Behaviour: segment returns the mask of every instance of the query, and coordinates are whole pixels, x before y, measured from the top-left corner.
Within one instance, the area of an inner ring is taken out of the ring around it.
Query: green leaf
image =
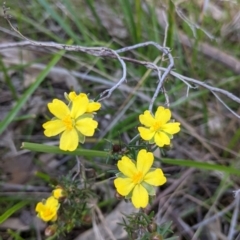
[[[56,146],[51,146],[40,144],[25,142],[22,143],[22,148],[25,149],[27,149],[32,151],[50,153],[59,154],[63,154],[76,156],[95,157],[108,157],[110,153],[102,151],[93,150],[83,149],[79,149],[79,148],[74,151],[64,151],[60,149]]]
[[[219,171],[240,176],[240,170],[238,169],[227,166],[223,166],[223,165],[209,163],[197,161],[191,160],[172,159],[167,158],[163,158],[162,157],[161,162],[168,164],[180,166],[191,167],[199,169]]]
[[[22,201],[16,204],[12,207],[4,212],[0,217],[0,224],[7,220],[10,216],[20,209],[22,208],[30,202],[28,201]]]
[[[154,196],[156,194],[156,190],[154,186],[149,184],[145,182],[140,183],[142,184],[142,185],[147,191],[150,196]]]
[[[120,172],[116,174],[116,177],[119,178],[128,178],[121,172]]]
[[[79,38],[72,29],[71,27],[63,17],[64,16],[59,15],[52,7],[53,6],[49,4],[48,1],[44,0],[38,0],[39,3],[45,8],[46,12],[48,12],[54,20],[58,22],[58,23],[62,28],[77,44],[81,44],[81,42]]]
[[[25,240],[19,235],[21,234],[17,232],[17,233],[10,229],[8,229],[7,232],[11,237],[14,237],[14,240]],[[0,239],[1,240],[1,237]]]

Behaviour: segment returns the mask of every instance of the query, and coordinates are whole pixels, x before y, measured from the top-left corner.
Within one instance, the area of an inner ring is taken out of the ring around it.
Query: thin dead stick
[[[231,218],[231,223],[228,235],[228,240],[232,240],[234,239],[235,231],[236,231],[235,229],[238,222],[239,208],[240,195],[240,191],[238,190],[236,191],[235,192],[235,201],[234,199],[235,207],[233,213],[232,220]]]
[[[150,213],[159,203],[162,198],[167,195],[171,193],[171,192],[175,193],[173,192],[179,187],[179,183],[184,184],[188,176],[192,174],[195,170],[194,168],[189,168],[182,174],[180,178],[176,180],[167,188],[158,195],[153,201],[153,202],[150,206],[146,208],[146,213]],[[164,206],[166,203],[165,201]]]
[[[196,224],[191,227],[193,229],[199,229],[197,228],[202,227],[206,225],[220,217],[221,217],[231,210],[233,207],[234,209],[235,203],[234,201],[233,203],[232,203],[227,207],[221,211],[214,215],[206,219],[201,222]]]
[[[236,96],[228,91],[220,88],[214,87],[201,81],[181,75],[174,71],[170,71],[169,74],[175,77],[180,80],[187,85],[187,96],[190,88],[197,88],[189,83],[194,83],[194,84],[205,88],[209,90],[216,96],[216,91],[226,96],[236,102],[240,104],[240,99]],[[118,56],[122,60],[142,65],[150,69],[157,71],[159,77],[162,70],[166,72],[167,69],[162,67],[158,67],[154,64],[150,62],[136,60],[131,58]],[[64,49],[64,46],[68,46],[65,48],[70,51],[75,51],[79,52],[80,51],[87,52],[78,46],[71,46],[58,44],[54,44],[49,42],[37,42],[39,44],[38,46],[46,47],[50,47],[60,49]],[[23,41],[23,42],[3,44],[0,44],[0,49],[6,49],[10,48],[36,45],[36,42],[33,45],[32,42],[27,41]],[[103,92],[102,95],[103,96],[100,100],[102,100],[110,96],[113,91],[118,87],[119,87],[124,80],[125,72],[123,76],[118,83],[111,88]],[[216,98],[233,114],[240,119],[240,116],[230,109],[218,95]],[[156,93],[160,90],[156,90],[154,96],[151,101],[151,105],[150,105],[149,109],[152,109],[153,104],[158,94]],[[97,56],[103,56],[113,58],[117,57],[114,55],[107,55],[102,53]],[[160,81],[157,88],[159,89],[162,86]],[[96,51],[97,48],[89,48],[90,49]],[[102,50],[104,48],[98,48]],[[105,97],[104,94],[108,94]],[[96,52],[94,54],[96,57]],[[90,54],[92,53],[86,52]],[[124,65],[126,64],[122,64],[122,66]],[[158,77],[161,79],[163,78]]]
[[[92,219],[93,230],[96,238],[97,236],[99,239],[100,240],[104,240],[102,235],[101,235],[100,231],[96,222],[96,216],[94,210],[93,208],[91,211],[92,215],[91,213]]]
[[[113,50],[109,48],[101,47],[86,47],[70,45],[66,45],[51,43],[39,42],[31,40],[26,37],[16,28],[12,24],[10,20],[11,16],[6,12],[10,9],[5,7],[5,1],[3,4],[3,9],[4,17],[8,22],[10,26],[19,36],[28,41],[30,44],[41,47],[49,47],[59,49],[63,49],[69,51],[73,51],[82,52],[96,56],[100,57],[114,57],[118,59],[121,64],[123,72],[122,77],[113,87],[104,91],[100,95],[100,101],[111,96],[112,92],[117,88],[125,81],[126,77],[126,65],[118,53],[121,53],[133,50],[134,49],[151,45],[155,47],[165,55],[168,57],[170,63],[169,64],[163,75],[162,75],[157,66],[154,66],[158,72],[159,82],[155,92],[150,102],[149,109],[151,112],[154,103],[163,85],[165,79],[170,72],[174,65],[174,61],[169,49],[165,47],[163,47],[156,43],[151,41],[137,44],[132,46],[125,47],[121,49],[117,50]]]
[[[127,47],[117,50],[115,51],[119,53],[120,53],[128,51],[141,47],[145,47],[149,45],[153,45],[155,47],[165,55],[167,56],[169,60],[169,64],[167,68],[164,69],[164,73],[162,75],[160,70],[159,66],[158,68],[155,64],[151,64],[153,65],[155,70],[157,70],[158,74],[159,82],[155,92],[150,102],[149,109],[150,112],[152,112],[153,105],[159,93],[163,86],[164,81],[171,71],[174,66],[174,61],[169,48],[163,47],[156,43],[151,41],[143,43],[142,43]]]
[[[94,205],[94,209],[98,215],[100,220],[102,224],[102,226],[105,230],[108,235],[111,239],[112,240],[116,240],[116,239],[111,230],[112,229],[109,229],[107,225],[103,215],[101,211],[97,205]]]
[[[81,171],[81,162],[78,156],[76,156],[76,163],[77,161],[76,165],[77,169],[75,174],[72,179],[73,182],[80,173]]]
[[[22,38],[27,41],[21,42],[18,46],[30,46],[45,47],[55,49],[63,49],[67,51],[83,52],[92,55],[99,57],[106,57],[118,59],[122,67],[123,73],[121,79],[114,85],[111,88],[104,91],[100,94],[100,101],[111,96],[112,92],[122,84],[126,79],[126,73],[127,73],[125,61],[127,61],[142,65],[150,69],[157,71],[159,82],[155,92],[150,102],[149,106],[149,110],[152,111],[153,106],[156,99],[159,93],[164,86],[164,81],[169,74],[177,78],[187,85],[187,95],[190,88],[195,88],[189,83],[193,83],[199,86],[201,86],[211,91],[222,104],[233,114],[238,118],[240,118],[240,116],[228,107],[226,103],[216,94],[216,92],[220,93],[226,96],[236,102],[240,104],[240,98],[227,91],[220,88],[213,87],[201,81],[183,76],[173,71],[174,61],[169,49],[151,41],[137,44],[132,46],[125,47],[117,50],[113,50],[109,48],[101,47],[86,47],[70,45],[58,44],[51,42],[42,42],[34,41],[25,37],[20,31],[11,24],[10,17],[7,13],[9,9],[5,7],[5,2],[3,8],[4,16],[13,30]],[[155,47],[165,55],[169,58],[169,64],[167,68],[159,67],[151,62],[141,61],[138,60],[120,56],[119,53],[123,53],[138,48],[147,46],[151,45]],[[11,43],[9,44],[0,45],[0,49],[4,49],[12,47],[16,47],[18,45]],[[164,73],[160,74],[162,70]]]

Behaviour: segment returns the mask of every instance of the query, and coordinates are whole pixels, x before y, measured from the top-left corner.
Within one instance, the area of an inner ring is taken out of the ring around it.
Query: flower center
[[[45,211],[43,213],[44,217],[48,217],[54,214],[54,210],[50,208],[45,208]]]
[[[63,119],[62,120],[67,130],[71,130],[74,126],[74,121],[69,114],[68,116],[67,116]]]
[[[141,172],[139,172],[135,174],[132,178],[134,184],[142,183],[141,182],[143,177],[143,173]]]
[[[159,130],[160,130],[160,129],[162,125],[162,124],[160,121],[156,121],[152,126],[152,127],[155,132]]]

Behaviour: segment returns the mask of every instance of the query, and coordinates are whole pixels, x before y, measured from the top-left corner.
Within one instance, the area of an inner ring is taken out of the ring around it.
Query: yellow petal
[[[64,196],[63,193],[63,189],[59,188],[55,189],[52,191],[52,193],[54,197],[54,198],[58,199],[63,197]]]
[[[114,180],[114,184],[116,188],[117,192],[123,196],[127,196],[132,190],[134,188],[134,184],[130,178],[117,178]]]
[[[61,136],[60,139],[60,146],[59,146],[61,150],[68,151],[73,151],[77,148],[79,141],[77,131],[74,129],[70,130],[65,130]]]
[[[52,196],[50,196],[46,201],[45,205],[48,206],[50,206],[54,208],[58,208],[59,204],[58,200],[54,197]]]
[[[89,113],[94,112],[100,109],[101,108],[101,104],[97,102],[91,102],[88,104],[87,111],[85,111]]]
[[[51,220],[52,222],[56,221],[58,216],[57,217],[57,212],[52,218]]]
[[[45,207],[42,202],[40,202],[36,205],[35,210],[36,212],[40,212],[44,210],[45,208]]]
[[[153,163],[154,158],[152,153],[150,152],[148,152],[144,149],[143,149],[139,151],[137,158],[137,170],[142,172],[143,176],[148,172],[151,167]]]
[[[118,168],[120,171],[121,172],[126,176],[130,178],[132,178],[135,174],[137,171],[135,164],[127,157],[125,156],[123,156],[121,160],[119,160],[117,164]]]
[[[80,93],[77,97],[82,98],[88,98],[88,95],[84,93]]]
[[[77,96],[72,102],[71,116],[73,119],[77,119],[78,117],[82,115],[86,112],[89,101],[87,97],[88,96],[81,97]]]
[[[171,111],[168,109],[163,108],[165,107],[159,106],[155,114],[155,116],[156,120],[160,120],[162,124],[164,124],[168,122],[171,118]]]
[[[167,180],[163,173],[161,169],[157,168],[159,169],[157,169],[146,174],[143,181],[151,185],[156,186],[160,186],[164,184]]]
[[[59,134],[65,130],[66,128],[63,122],[61,121],[63,120],[52,120],[47,122],[42,125],[45,130],[44,133],[45,136],[50,137],[55,136]]]
[[[178,133],[180,130],[180,124],[179,122],[176,122],[172,123],[168,123],[162,126],[162,130],[167,133],[172,134]]]
[[[47,209],[39,214],[41,219],[44,221],[48,222],[49,221],[56,221],[57,217],[57,210],[55,209],[45,208]]]
[[[69,97],[70,101],[73,101],[77,96],[76,92],[74,91],[70,92],[68,95],[68,99]]]
[[[155,134],[154,140],[157,145],[157,146],[162,147],[165,145],[169,145],[170,143],[170,138],[163,132],[159,132]]]
[[[156,132],[152,131],[151,130],[144,127],[138,127],[139,135],[140,133],[141,138],[147,141],[151,140],[153,137],[155,133]]]
[[[98,124],[99,123],[91,118],[84,118],[82,119],[81,119],[77,121],[75,126],[79,132],[81,132],[83,135],[88,136],[93,136],[96,128],[97,128]]]
[[[142,113],[139,117],[139,120],[141,124],[147,126],[145,127],[149,127],[153,125],[155,121],[149,110],[146,110],[143,115]]]
[[[55,99],[50,103],[48,105],[49,111],[56,117],[59,119],[63,119],[65,117],[70,113],[70,111],[68,107],[63,101],[56,99]]]
[[[60,205],[57,199],[56,199],[52,196],[46,200],[44,204],[42,202],[38,203],[35,210],[38,212],[38,217],[42,219],[42,220],[47,222],[48,221],[55,221],[57,218],[57,211]]]
[[[133,190],[132,199],[131,197],[132,201],[132,202],[136,209],[137,208],[145,208],[147,205],[149,201],[149,197],[146,189],[140,184],[138,184],[138,186],[137,184]]]

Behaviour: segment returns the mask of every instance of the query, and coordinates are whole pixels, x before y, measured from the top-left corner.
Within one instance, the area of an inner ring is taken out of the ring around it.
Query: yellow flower
[[[57,219],[57,212],[60,205],[57,199],[52,196],[51,196],[44,202],[39,202],[36,207],[35,210],[38,214],[37,216],[42,219],[42,220],[46,222],[51,221],[56,221]]]
[[[101,104],[97,102],[95,102],[90,99],[88,104],[86,112],[89,113],[95,112],[101,108]],[[86,98],[87,96],[86,94],[82,93],[78,94],[80,95],[75,94],[77,93],[73,91],[71,92],[67,95],[67,99],[71,100],[70,101],[70,102],[76,99],[77,98]]]
[[[161,169],[160,168],[154,169],[150,169],[154,161],[154,157],[152,153],[143,149],[139,151],[136,164],[127,156],[123,156],[121,160],[119,160],[117,166],[120,171],[121,172],[117,174],[117,178],[113,181],[118,193],[131,199],[133,204],[137,208],[141,208],[139,207],[145,208],[149,201],[149,195],[155,195],[155,191],[154,186],[158,186],[162,185],[167,181]]]
[[[54,198],[59,199],[66,196],[64,195],[63,191],[64,190],[60,187],[58,187],[52,191],[52,193],[54,197]]]
[[[60,149],[67,151],[74,151],[77,147],[79,142],[84,143],[85,139],[85,136],[93,136],[94,132],[98,125],[98,122],[92,119],[92,115],[87,113],[86,112],[88,108],[89,104],[89,100],[86,95],[85,97],[80,97],[73,100],[69,108],[62,100],[55,99],[50,103],[48,105],[49,110],[55,117],[55,118],[43,124],[44,132],[45,136],[50,137],[55,136],[61,133],[60,142]]]
[[[155,142],[157,146],[162,147],[165,145],[170,145],[170,140],[173,136],[172,135],[179,132],[180,130],[180,123],[178,122],[169,122],[171,118],[171,111],[161,106],[159,106],[155,114],[155,116],[152,116],[149,110],[146,110],[143,115],[142,113],[139,117],[140,122],[146,127],[138,127],[138,131],[139,131],[141,137],[145,140],[151,142],[149,143],[153,143]]]

